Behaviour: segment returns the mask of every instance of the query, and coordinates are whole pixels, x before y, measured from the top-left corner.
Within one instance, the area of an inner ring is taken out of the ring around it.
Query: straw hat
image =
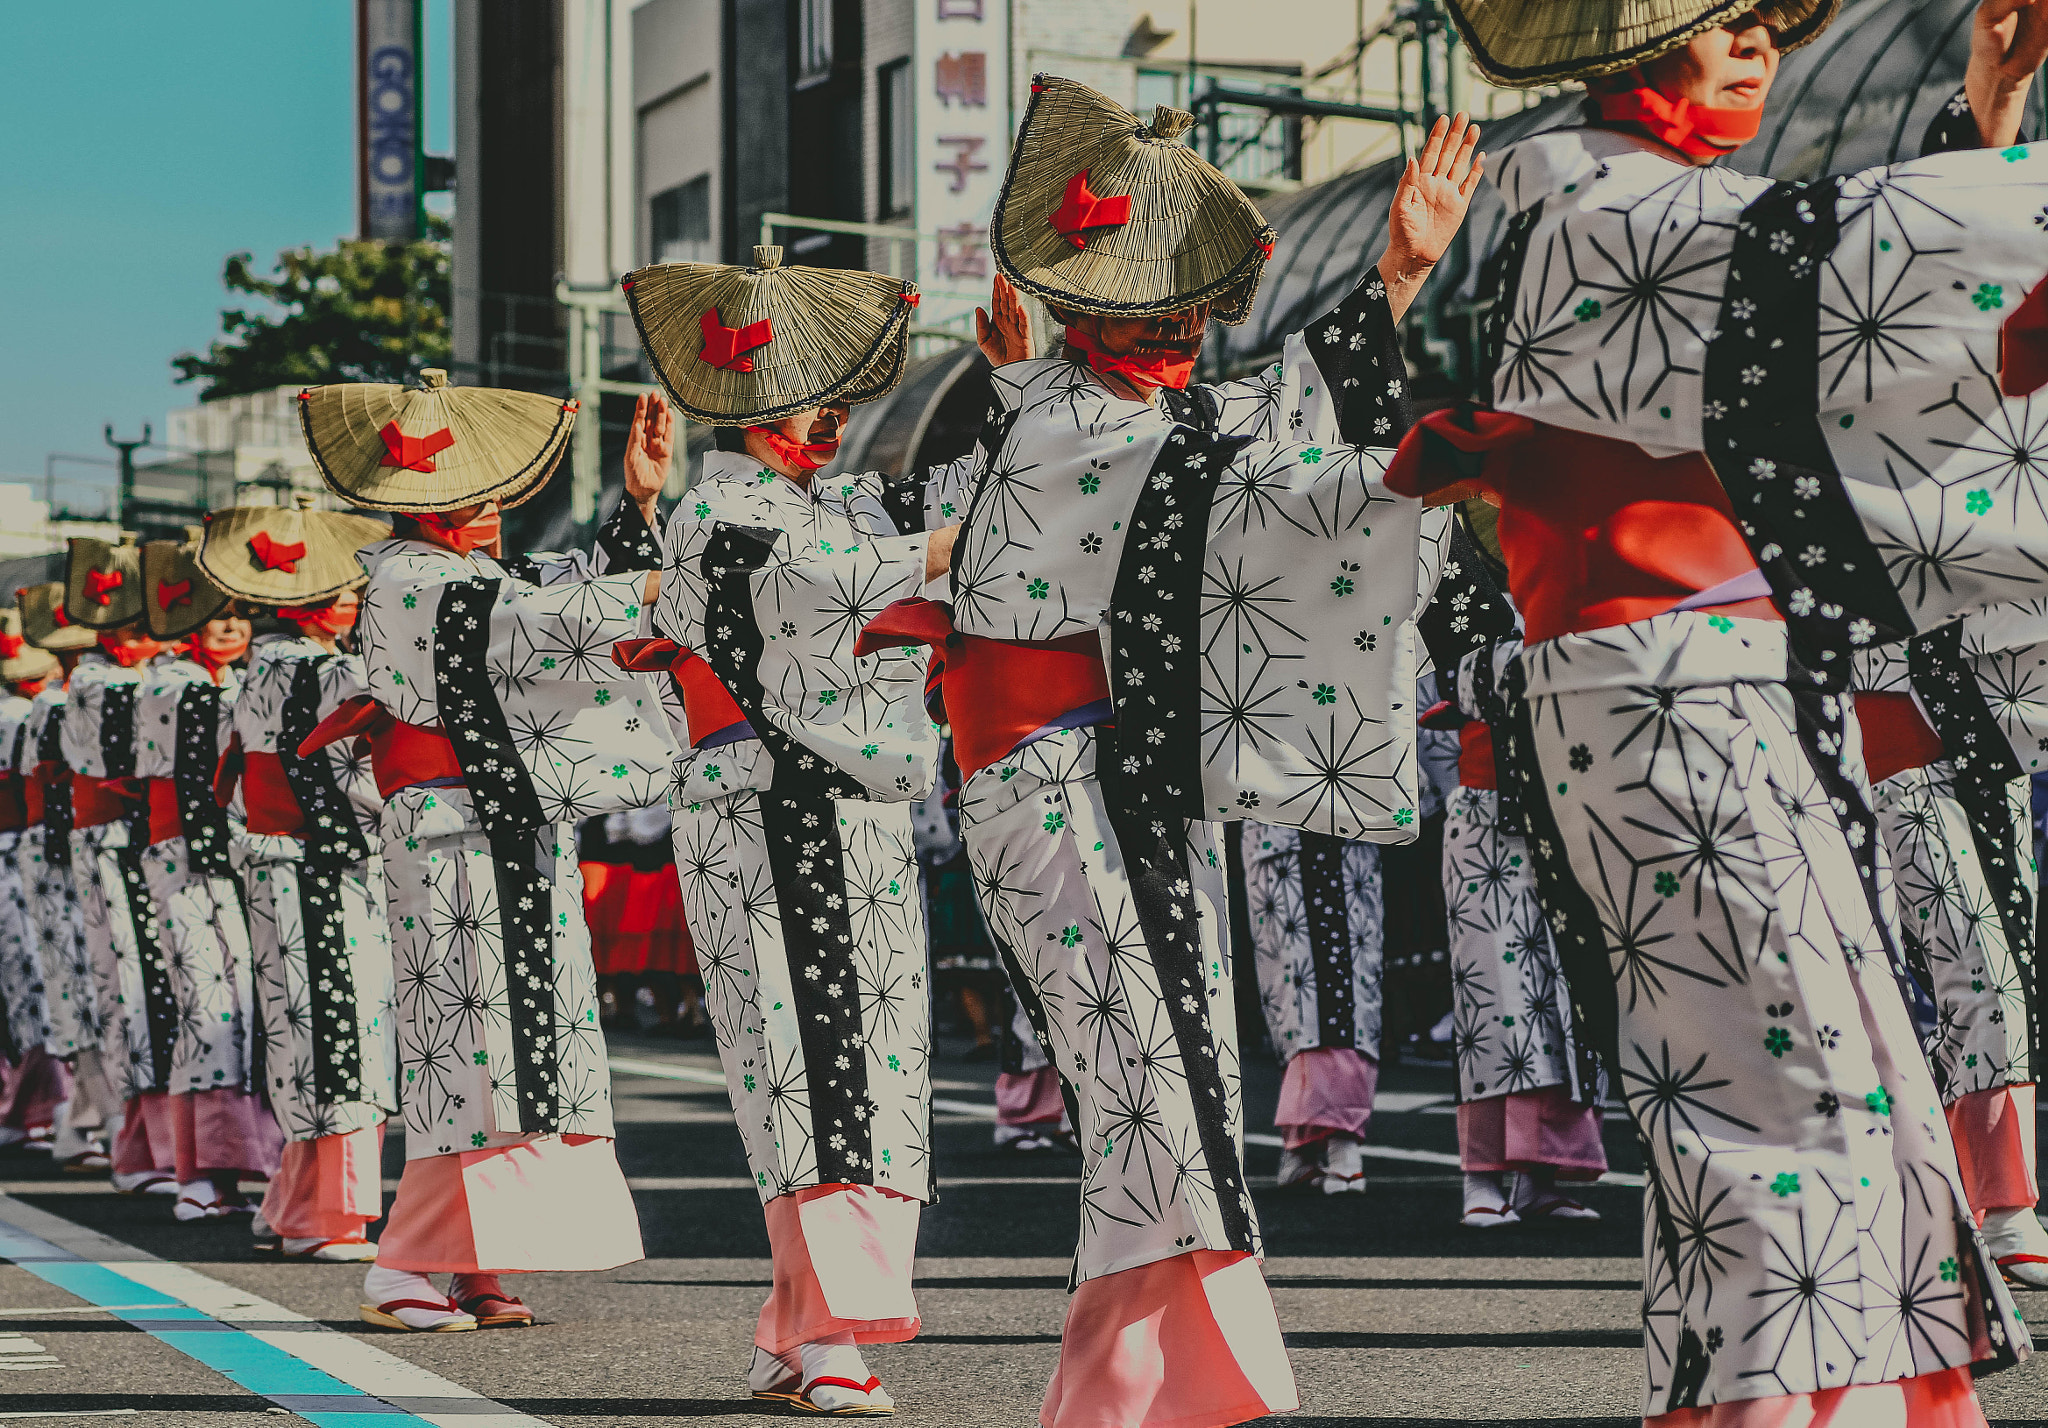
[[[1233,325],[1248,317],[1276,233],[1233,182],[1179,139],[1195,121],[1185,112],[1159,105],[1147,126],[1111,98],[1075,81],[1039,74],[1017,138],[992,223],[990,245],[998,267],[1018,287],[1052,304],[1086,313],[1131,316],[1164,314],[1210,301],[1216,320]]]
[[[919,300],[916,284],[874,272],[782,266],[782,247],[755,246],[753,267],[687,263],[661,264],[637,270],[621,280],[650,365],[684,414],[710,425],[748,425],[767,422],[836,401],[853,405],[883,396],[895,387],[904,369],[910,313]]]
[[[71,537],[63,608],[72,622],[96,630],[112,629],[138,622],[144,618],[141,555],[136,533],[123,531],[117,545],[87,537]]]
[[[300,414],[307,445],[327,485],[356,507],[410,513],[450,510],[494,500],[509,508],[538,493],[566,451],[578,404],[541,394],[497,388],[449,387],[445,370],[423,369],[419,386],[352,382],[311,388],[300,393]]]
[[[1496,85],[1524,88],[1594,77],[1644,63],[1682,45],[1692,37],[1755,11],[1772,31],[1780,51],[1789,51],[1814,39],[1833,20],[1841,0],[1620,0],[1446,0],[1447,7],[1479,70]]]
[[[64,608],[65,584],[55,581],[16,590],[16,599],[24,634],[31,645],[52,652],[79,650],[96,644],[98,638],[92,629],[69,621]]]
[[[0,681],[9,684],[50,677],[58,671],[58,662],[50,653],[27,642],[24,633],[24,624],[21,611],[12,607],[0,609]]]
[[[161,641],[179,640],[220,615],[231,598],[197,568],[194,560],[203,532],[203,527],[187,527],[184,541],[162,540],[147,542],[142,549],[142,575],[146,621],[150,636]]]
[[[292,506],[244,506],[211,513],[197,557],[198,568],[230,595],[280,607],[311,604],[363,584],[368,577],[356,553],[364,546],[391,537],[388,525],[366,516],[315,510],[313,496],[300,494]]]

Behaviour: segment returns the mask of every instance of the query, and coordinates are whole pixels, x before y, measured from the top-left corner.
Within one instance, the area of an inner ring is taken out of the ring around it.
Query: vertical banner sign
[[[970,310],[976,300],[985,301],[993,266],[988,246],[988,229],[997,193],[1007,166],[1012,133],[1009,66],[1010,0],[915,0],[914,96],[917,175],[915,224],[919,232],[937,235],[937,244],[920,244],[919,279],[925,293],[919,321],[937,326]]]
[[[402,242],[420,237],[423,170],[421,123],[421,0],[357,0],[357,151],[359,230],[362,238]]]

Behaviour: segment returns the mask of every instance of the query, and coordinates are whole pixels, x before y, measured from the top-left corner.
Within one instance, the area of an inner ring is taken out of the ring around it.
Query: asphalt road
[[[393,1405],[448,1428],[523,1428],[532,1422],[602,1428],[702,1421],[707,1427],[765,1415],[742,1396],[753,1321],[769,1284],[766,1236],[714,1061],[704,1044],[614,1037],[621,1160],[634,1187],[648,1258],[608,1274],[527,1276],[516,1284],[543,1320],[534,1330],[414,1337],[370,1330],[356,1322],[360,1269],[257,1261],[239,1224],[176,1225],[165,1200],[116,1196],[104,1184],[56,1176],[36,1157],[0,1154],[0,1240],[0,1323],[0,1417],[61,1425],[104,1414],[140,1428],[292,1421],[291,1409],[327,1428],[395,1428]],[[1394,1066],[1383,1075],[1367,1195],[1327,1198],[1272,1189],[1276,1149],[1254,1143],[1248,1154],[1267,1241],[1268,1271],[1302,1393],[1296,1428],[1390,1428],[1406,1424],[1637,1424],[1640,1191],[1595,1185],[1584,1196],[1606,1217],[1599,1226],[1460,1230],[1448,1070]],[[906,1420],[917,1425],[1030,1425],[1056,1356],[1076,1214],[1075,1158],[1014,1156],[993,1149],[986,1112],[994,1068],[958,1061],[957,1042],[939,1063],[935,1133],[942,1198],[924,1217],[917,1288],[925,1329],[918,1341],[869,1351]],[[2048,1357],[1980,1383],[1994,1425],[2048,1424]],[[1247,1073],[1248,1127],[1269,1132],[1278,1071],[1258,1065]],[[1640,1169],[1623,1125],[1609,1122],[1609,1154],[1617,1172]],[[2048,1295],[2026,1295],[2022,1308],[2048,1319]],[[90,1304],[146,1306],[79,1313]],[[307,1377],[308,1359],[334,1376]],[[394,1139],[386,1174],[400,1168]]]

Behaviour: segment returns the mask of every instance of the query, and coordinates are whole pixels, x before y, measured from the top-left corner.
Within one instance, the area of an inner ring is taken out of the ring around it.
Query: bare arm
[[[1480,130],[1462,112],[1453,119],[1438,118],[1419,157],[1410,160],[1395,192],[1388,219],[1388,246],[1378,265],[1395,321],[1405,313],[1464,220],[1471,196],[1483,174],[1484,154],[1477,151]]]

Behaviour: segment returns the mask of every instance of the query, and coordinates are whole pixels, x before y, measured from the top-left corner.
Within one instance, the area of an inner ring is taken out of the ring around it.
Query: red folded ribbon
[[[296,574],[296,562],[306,556],[307,548],[303,542],[286,544],[273,538],[267,531],[258,530],[249,540],[249,545],[259,563],[267,570],[280,570],[288,574]],[[432,470],[431,462],[425,469]]]
[[[1057,233],[1077,249],[1086,249],[1088,229],[1122,226],[1130,222],[1132,199],[1129,195],[1099,196],[1089,188],[1090,171],[1084,170],[1069,179],[1060,205],[1047,218]]]
[[[0,659],[12,659],[17,657],[24,646],[25,641],[23,636],[6,633],[0,633]]]
[[[174,582],[159,580],[157,593],[159,606],[167,612],[178,604],[191,604],[191,579]]]
[[[451,431],[446,428],[418,437],[403,434],[395,419],[386,423],[379,434],[386,448],[379,462],[380,466],[431,473],[437,470],[433,458],[437,453],[453,445],[455,441]]]
[[[113,591],[125,584],[125,574],[121,571],[87,570],[85,584],[88,597],[101,606],[111,605]]]
[[[648,638],[615,642],[612,652],[613,663],[624,671],[646,673],[669,672],[681,688],[690,743],[695,748],[714,735],[747,721],[745,713],[706,662],[690,649],[666,638]]]
[[[700,314],[701,360],[716,368],[741,373],[754,372],[753,360],[745,354],[766,345],[773,337],[770,319],[765,318],[739,329],[724,326],[716,307]]]

